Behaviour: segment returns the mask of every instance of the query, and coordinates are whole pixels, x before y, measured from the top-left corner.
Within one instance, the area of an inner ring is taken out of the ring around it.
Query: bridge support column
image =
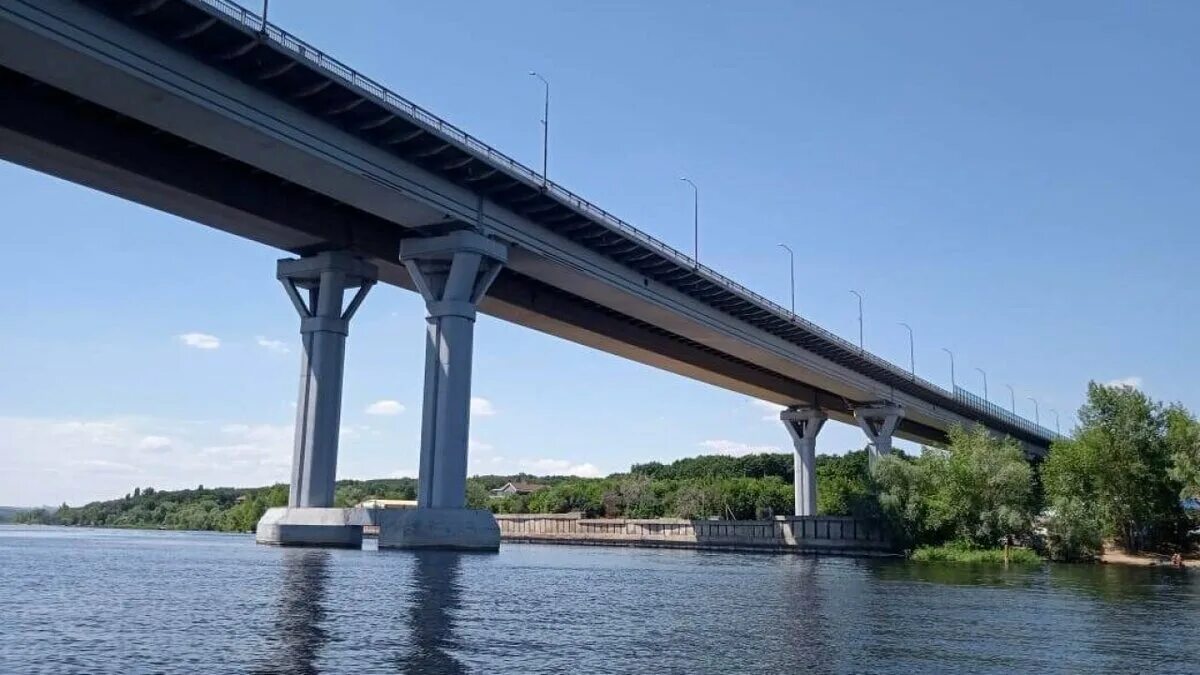
[[[780,413],[780,417],[792,437],[794,445],[794,470],[795,516],[815,516],[817,512],[817,487],[815,471],[816,438],[828,417],[820,408],[804,406],[788,408]]]
[[[904,415],[904,408],[897,404],[880,403],[858,406],[854,408],[854,417],[866,435],[870,444],[869,460],[872,466],[879,457],[892,453],[892,436],[897,426]]]
[[[353,510],[333,508],[339,434],[345,346],[350,321],[377,277],[377,267],[345,252],[334,251],[299,259],[286,259],[278,261],[277,274],[301,318],[302,353],[293,460],[288,507],[269,509],[258,523],[256,541],[269,544],[361,547],[362,524]],[[357,289],[348,304],[344,301],[346,289]]]
[[[500,532],[490,511],[466,509],[466,496],[473,334],[477,306],[507,260],[506,246],[473,232],[459,231],[438,238],[403,240],[400,257],[427,305],[428,325],[417,509],[386,512],[380,524],[379,547],[409,548],[498,549]]]

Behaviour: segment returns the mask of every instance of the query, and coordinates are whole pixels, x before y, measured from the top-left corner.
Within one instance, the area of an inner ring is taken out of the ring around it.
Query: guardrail
[[[694,259],[545,177],[466,132],[278,27],[265,22],[262,17],[229,0],[188,0],[193,3],[206,6],[236,21],[249,31],[266,38],[354,88],[366,93],[483,159],[504,166],[536,187],[541,187],[565,204],[587,214],[607,226],[651,248],[682,266],[690,268],[714,283],[826,340],[874,365],[943,397],[954,400],[985,414],[1002,413],[998,417],[1027,431],[1051,439],[1059,436],[1041,427],[991,404],[983,405],[982,399],[949,391],[857,346],[849,341],[796,314]]]

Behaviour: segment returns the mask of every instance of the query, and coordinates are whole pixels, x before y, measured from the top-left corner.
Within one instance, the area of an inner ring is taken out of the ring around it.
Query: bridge
[[[229,0],[0,0],[0,158],[290,252],[275,271],[299,316],[304,347],[289,508],[270,511],[259,525],[260,542],[355,545],[362,534],[350,513],[331,508],[336,464],[343,361],[350,320],[377,280],[421,293],[429,311],[419,475],[419,507],[395,516],[393,545],[495,548],[500,534],[491,515],[464,509],[474,318],[480,312],[662,369],[785,406],[780,418],[795,442],[797,515],[815,515],[814,441],[827,418],[861,426],[875,456],[890,452],[893,436],[938,445],[952,426],[978,424],[1019,441],[1029,457],[1042,457],[1057,434],[960,389],[948,391],[808,321],[676,250]]]

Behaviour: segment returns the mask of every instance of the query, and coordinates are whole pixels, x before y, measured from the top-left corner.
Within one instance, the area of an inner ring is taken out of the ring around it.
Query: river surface
[[[619,673],[1200,672],[1200,572],[1110,566],[1049,565],[1031,569],[920,564],[893,560],[507,544],[498,555],[290,549],[257,546],[249,535],[0,526],[0,673]]]

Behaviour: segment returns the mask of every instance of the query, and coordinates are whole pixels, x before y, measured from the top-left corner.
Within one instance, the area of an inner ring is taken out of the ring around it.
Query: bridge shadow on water
[[[412,553],[414,564],[410,585],[413,591],[408,612],[411,643],[408,652],[397,661],[397,671],[403,673],[438,675],[459,675],[467,671],[462,664],[452,653],[459,646],[453,613],[459,609],[461,600],[460,569],[463,553],[448,551],[419,551]]]
[[[277,646],[268,657],[269,663],[252,671],[258,675],[281,673],[315,674],[319,672],[316,662],[329,637],[323,626],[326,614],[324,604],[329,578],[330,552],[325,550],[305,549],[283,549],[282,553],[282,576],[272,636]]]
[[[327,607],[332,564],[331,551],[315,549],[285,549],[281,551],[282,574],[269,632],[271,645],[261,665],[249,671],[257,675],[288,673],[308,675],[322,672],[320,660],[331,639],[326,622],[331,619]],[[404,554],[413,557],[406,612],[397,616],[399,625],[384,625],[374,629],[402,631],[407,628],[408,640],[395,643],[399,648],[392,672],[435,675],[460,675],[467,672],[464,666],[452,653],[459,645],[455,629],[454,613],[460,606],[461,586],[459,580],[462,553],[443,551],[425,551]]]

